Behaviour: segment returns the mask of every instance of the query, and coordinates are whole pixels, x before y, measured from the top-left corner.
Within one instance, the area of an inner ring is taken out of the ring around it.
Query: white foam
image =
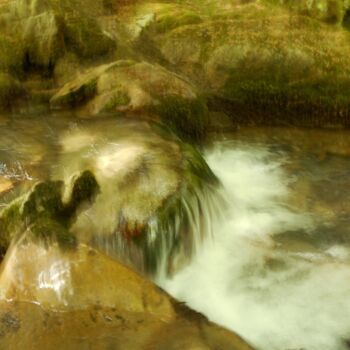
[[[318,254],[306,253],[302,256],[282,250],[274,240],[274,235],[289,230],[310,230],[313,226],[312,216],[293,210],[286,205],[289,191],[289,180],[283,170],[284,155],[277,159],[264,149],[241,147],[233,150],[215,151],[207,157],[209,164],[223,183],[227,198],[231,204],[223,222],[217,223],[214,241],[207,241],[190,265],[171,279],[161,281],[162,286],[170,293],[206,315],[212,320],[237,332],[259,349],[270,350],[298,349],[309,350],[338,350],[345,349],[344,340],[350,338],[350,266],[337,259],[332,259],[332,255],[345,257],[347,250],[343,246]]]

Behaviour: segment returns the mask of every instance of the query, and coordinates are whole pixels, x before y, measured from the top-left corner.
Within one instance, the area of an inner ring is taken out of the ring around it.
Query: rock
[[[65,50],[64,36],[62,29],[63,24],[61,19],[52,11],[48,11],[35,16],[30,17],[22,22],[23,30],[23,40],[25,47],[27,66],[44,67],[51,68],[55,66],[57,59],[64,54]]]
[[[209,15],[202,7],[197,9],[202,22],[180,25],[159,31],[147,29],[153,40],[154,52],[161,52],[161,57],[185,76],[198,83],[209,94],[209,110],[229,114],[235,123],[249,123],[309,126],[340,126],[349,125],[350,121],[349,97],[346,92],[350,83],[350,73],[348,65],[348,36],[347,32],[293,12],[282,6],[272,5],[265,1],[256,2],[223,4],[214,4]],[[184,4],[181,9],[174,13],[172,21],[177,23],[176,18],[189,10]]]
[[[11,37],[0,32],[0,72],[19,74],[22,72],[23,58],[23,49],[21,41],[16,37]]]
[[[16,102],[16,98],[17,98],[24,94],[24,90],[21,86],[20,83],[7,73],[1,73],[0,71],[0,110],[3,109],[7,109]],[[1,56],[1,51],[0,54]]]
[[[114,39],[102,31],[98,23],[94,18],[77,17],[65,18],[65,34],[67,46],[78,55],[84,58],[97,58],[102,55],[110,53],[116,46]]]
[[[97,94],[97,83],[99,78],[103,73],[107,72],[111,69],[118,67],[120,65],[129,65],[133,64],[133,61],[122,61],[113,63],[100,66],[99,67],[90,69],[73,80],[65,84],[52,98],[50,102],[53,108],[72,107],[86,102]]]
[[[58,86],[62,86],[78,76],[81,72],[81,68],[80,64],[79,59],[75,54],[71,53],[67,53],[67,54],[59,59],[56,63],[53,74],[55,81]]]
[[[79,104],[85,104],[83,112],[90,115],[98,115],[110,112],[115,112],[153,114],[186,139],[200,140],[204,133],[208,122],[206,104],[194,86],[182,77],[160,66],[144,62],[125,61],[124,60],[101,66],[88,71],[71,82],[67,83],[51,100],[51,105],[55,107],[72,106]]]
[[[84,348],[88,346],[93,349],[120,348],[132,350],[153,349],[157,350],[174,349],[213,349],[248,350],[253,349],[237,335],[209,322],[201,315],[194,312],[177,302],[155,285],[116,261],[85,245],[78,245],[75,249],[63,252],[54,244],[47,247],[33,242],[27,238],[26,242],[18,242],[7,254],[0,277],[0,347],[5,348],[24,348],[29,349],[40,348],[51,349]]]
[[[193,147],[183,143],[167,132],[155,126],[140,122],[122,119],[118,121],[102,121],[68,132],[61,140],[62,154],[54,173],[54,179],[63,179],[73,173],[78,173],[83,169],[90,169],[94,174],[101,190],[94,203],[83,215],[78,216],[76,223],[72,227],[72,231],[82,241],[95,246],[112,256],[116,256],[144,273],[154,274],[163,268],[164,274],[176,266],[176,260],[181,256],[191,256],[195,250],[196,243],[204,236],[210,233],[210,227],[203,221],[203,217],[209,218],[213,214],[212,205],[221,205],[218,193],[219,185],[218,181],[201,156]]]
[[[16,24],[13,29],[8,26],[7,31],[12,38],[16,33],[21,33],[25,50],[24,54],[28,65],[27,69],[38,66],[44,69],[53,69],[58,58],[64,56],[66,50],[73,52],[83,58],[95,58],[107,54],[114,50],[116,46],[115,39],[103,30],[96,19],[96,15],[103,15],[103,8],[102,0],[93,4],[91,1],[87,2],[79,2],[48,0],[32,0],[28,1],[23,0],[11,2],[10,15],[10,21]]]
[[[0,176],[0,195],[7,192],[13,188],[14,186],[14,184],[8,179],[4,177]]]
[[[295,1],[291,0],[281,0],[281,3],[285,5],[292,10],[300,12],[301,14],[305,14],[317,19],[330,23],[335,24],[341,24],[344,18],[345,13],[349,6],[348,1],[340,0],[316,0],[312,1],[302,0]]]
[[[33,237],[42,241],[57,241],[63,247],[69,247],[75,245],[75,237],[68,231],[81,209],[95,197],[99,187],[93,175],[88,171],[84,171],[76,175],[72,175],[70,188],[66,189],[66,196],[65,201],[62,200],[63,190],[63,181],[47,181],[36,184],[32,190],[27,194],[16,199],[12,202],[0,212],[0,251],[5,252],[14,238],[18,239],[29,231],[33,234]]]

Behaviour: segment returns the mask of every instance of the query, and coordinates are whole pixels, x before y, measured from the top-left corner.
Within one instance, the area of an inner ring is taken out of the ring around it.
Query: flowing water
[[[171,279],[161,281],[162,286],[169,292],[195,309],[207,315],[210,319],[239,333],[259,349],[272,350],[292,349],[319,350],[339,350],[348,348],[350,333],[350,246],[350,190],[350,159],[347,146],[347,134],[334,132],[324,133],[266,129],[247,131],[228,136],[226,140],[215,143],[214,149],[208,152],[207,159],[214,172],[219,176],[229,205],[222,219],[216,223],[214,239],[207,241],[191,264]]]
[[[213,237],[208,236],[190,263],[171,277],[159,276],[157,282],[171,294],[203,313],[210,319],[237,332],[259,349],[266,350],[344,350],[349,348],[350,340],[350,225],[350,132],[282,129],[251,129],[216,137],[206,152],[207,161],[222,183],[222,194],[227,204],[220,214],[210,224],[213,228]],[[59,143],[60,133],[68,129],[74,130],[82,123],[69,116],[56,116],[33,118],[0,117],[0,205],[4,206],[8,201],[31,186],[34,181],[45,178],[55,170],[60,153]],[[96,131],[102,132],[106,126],[105,121],[84,121]],[[50,283],[44,275],[45,286]],[[70,147],[84,140],[77,140]],[[196,214],[193,210],[194,223]]]

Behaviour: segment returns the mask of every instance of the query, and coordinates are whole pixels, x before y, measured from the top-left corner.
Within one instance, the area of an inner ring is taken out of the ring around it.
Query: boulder
[[[70,186],[66,191],[66,201],[62,201],[63,189],[63,181],[47,181],[36,184],[30,192],[16,199],[12,202],[0,212],[0,252],[6,252],[13,239],[19,239],[29,231],[33,237],[41,241],[57,241],[61,247],[70,247],[75,245],[75,237],[68,231],[79,212],[88,202],[92,201],[98,191],[98,185],[93,175],[88,170],[72,176]]]
[[[184,4],[181,9],[167,15],[175,17],[171,20],[178,25],[155,30],[156,26],[150,26],[145,30],[153,39],[154,51],[160,52],[162,59],[184,75],[194,81],[207,92],[210,110],[229,114],[235,123],[249,123],[308,126],[348,126],[350,122],[350,101],[347,92],[350,84],[348,59],[349,53],[348,33],[344,30],[290,10],[285,6],[281,6],[267,1],[238,2],[212,4],[210,13],[202,7],[196,8],[201,21],[182,24],[176,20],[190,9]]]
[[[93,172],[100,187],[100,191],[91,207],[78,217],[71,229],[78,239],[99,248],[113,257],[117,257],[142,272],[153,275],[160,272],[168,273],[177,268],[179,260],[186,257],[191,257],[202,237],[211,233],[211,227],[206,224],[214,213],[213,207],[220,205],[219,182],[202,157],[194,147],[184,143],[160,126],[132,120],[122,119],[115,121],[111,120],[92,123],[68,132],[61,139],[61,155],[53,175],[54,180],[63,179],[68,184],[70,175],[88,168]]]
[[[116,46],[115,39],[101,28],[95,16],[104,14],[104,10],[103,2],[81,1],[31,0],[21,0],[19,1],[12,1],[6,9],[0,10],[0,16],[3,11],[5,31],[12,38],[20,36],[24,49],[22,60],[27,64],[27,69],[35,67],[43,69],[45,74],[48,68],[52,70],[57,60],[64,55],[66,51],[74,52],[80,57],[84,59],[89,59],[104,55],[114,50]]]
[[[0,280],[0,348],[49,349],[125,349],[132,350],[153,349],[157,350],[174,349],[194,349],[251,350],[252,348],[237,335],[211,323],[203,316],[177,302],[155,285],[116,261],[85,245],[77,245],[74,250],[63,251],[55,244],[45,246],[39,242],[35,243],[27,236],[25,240],[20,241],[8,252],[1,271]]]
[[[83,106],[83,113],[90,115],[99,115],[112,112],[135,113],[142,115],[147,115],[164,122],[180,135],[188,139],[201,140],[208,122],[206,105],[204,100],[196,89],[194,85],[181,76],[162,67],[145,62],[138,62],[127,60],[121,60],[94,68],[79,76],[64,86],[51,100],[51,106],[55,108],[70,107],[78,105]]]

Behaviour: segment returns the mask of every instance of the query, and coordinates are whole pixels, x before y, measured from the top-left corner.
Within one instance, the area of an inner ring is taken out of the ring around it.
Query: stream
[[[222,194],[226,203],[218,217],[213,220],[213,234],[205,239],[190,262],[169,278],[161,274],[155,278],[156,282],[172,295],[207,316],[211,320],[238,333],[259,350],[344,350],[350,347],[350,324],[348,320],[350,312],[350,214],[350,132],[338,130],[303,130],[283,128],[243,128],[235,132],[213,136],[205,152],[205,159],[222,183]],[[80,121],[69,115],[53,115],[49,117],[23,118],[0,116],[0,186],[6,186],[6,179],[11,180],[12,187],[0,194],[0,206],[5,206],[10,200],[30,187],[34,181],[44,178],[55,169],[55,162],[59,153],[58,134],[68,128],[74,130],[81,123],[92,123],[95,128],[102,131],[106,124],[98,121]]]
[[[162,286],[173,295],[186,302],[193,308],[207,315],[209,319],[237,332],[259,349],[266,350],[314,350],[347,349],[350,332],[348,317],[350,310],[349,292],[350,260],[349,204],[350,158],[346,152],[346,133],[272,129],[248,130],[226,136],[225,140],[214,142],[214,148],[207,155],[207,161],[222,182],[226,198],[229,204],[227,210],[216,224],[213,239],[206,242],[191,264],[171,279],[162,280]]]

